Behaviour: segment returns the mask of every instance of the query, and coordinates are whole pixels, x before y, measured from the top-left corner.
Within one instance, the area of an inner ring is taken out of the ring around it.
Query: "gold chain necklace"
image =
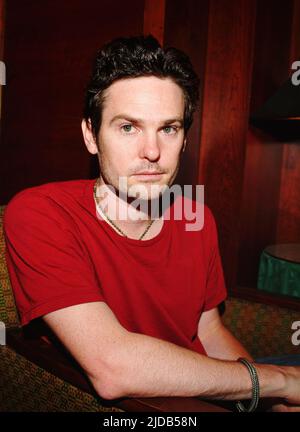
[[[114,227],[119,233],[125,237],[128,237],[115,223],[114,221],[110,219],[110,218],[104,211],[98,201],[98,198],[96,194],[97,188],[98,183],[99,179],[97,179],[94,185],[94,198],[97,205],[98,205],[102,212],[105,217],[110,224],[114,226]],[[149,230],[152,225],[154,221],[154,219],[150,221],[150,222],[143,233],[142,234],[139,238],[139,240],[142,240],[143,238]]]

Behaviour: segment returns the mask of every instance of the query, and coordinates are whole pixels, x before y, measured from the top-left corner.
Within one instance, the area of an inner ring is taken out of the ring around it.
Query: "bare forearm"
[[[236,360],[240,357],[248,358],[246,359],[250,360],[254,360],[251,355],[246,349],[232,334],[224,325],[219,326],[205,338],[201,339],[201,342],[204,347],[207,354],[210,357],[223,360]]]
[[[111,359],[111,393],[108,388],[104,397],[111,399],[119,397],[148,397],[171,396],[198,396],[217,399],[225,399],[230,400],[250,398],[252,386],[250,376],[245,366],[237,362],[212,359],[171,343],[140,334],[128,333],[123,342],[116,352],[118,358]],[[280,369],[276,367],[258,365],[258,370],[262,396],[282,396],[282,391],[284,384],[284,376]],[[101,389],[99,384],[99,390],[101,395]]]

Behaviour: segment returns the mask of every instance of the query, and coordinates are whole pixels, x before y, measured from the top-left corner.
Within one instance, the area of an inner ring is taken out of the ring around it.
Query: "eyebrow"
[[[111,124],[117,120],[121,120],[120,119],[129,121],[133,123],[141,124],[144,122],[143,120],[138,118],[134,118],[129,115],[125,114],[118,114],[112,118],[109,124]],[[180,123],[180,126],[183,126],[184,123],[182,118],[180,117],[175,117],[173,118],[167,119],[162,122],[164,126],[165,125],[168,125],[176,122]]]

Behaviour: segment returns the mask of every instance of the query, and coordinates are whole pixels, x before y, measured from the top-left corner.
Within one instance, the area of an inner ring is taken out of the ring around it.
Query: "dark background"
[[[282,304],[298,302],[256,292],[257,275],[260,253],[268,244],[300,242],[300,143],[280,141],[249,125],[249,115],[261,106],[290,76],[292,62],[300,59],[300,0],[23,0],[0,0],[0,57],[6,64],[7,77],[6,86],[2,87],[1,146],[0,161],[0,204],[6,204],[14,194],[25,188],[46,182],[97,177],[97,159],[88,153],[82,140],[80,126],[84,89],[90,74],[92,60],[98,48],[113,37],[152,33],[166,46],[172,45],[187,51],[201,78],[201,102],[189,135],[188,145],[178,179],[181,184],[205,184],[205,201],[213,211],[218,225],[220,247],[228,289],[237,295]]]

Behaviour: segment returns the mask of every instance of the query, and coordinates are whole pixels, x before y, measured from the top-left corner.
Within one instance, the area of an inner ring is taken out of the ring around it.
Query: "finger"
[[[272,406],[272,411],[275,412],[300,412],[300,406],[288,406],[284,404],[277,404]]]

